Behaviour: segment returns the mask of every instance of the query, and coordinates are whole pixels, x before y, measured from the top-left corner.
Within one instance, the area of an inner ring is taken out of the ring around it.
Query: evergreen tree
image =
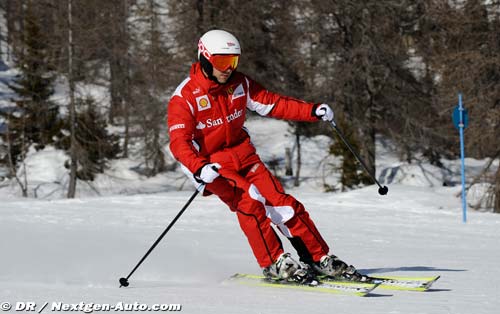
[[[359,163],[353,156],[349,149],[346,148],[344,143],[337,134],[336,137],[336,141],[330,148],[330,154],[341,157],[342,159],[341,165],[338,169],[341,175],[340,183],[342,191],[362,185],[368,185],[372,183],[370,178]],[[345,121],[344,117],[339,117],[337,120],[340,129],[342,129],[346,139],[356,151],[359,151],[359,145],[357,140],[353,131]],[[327,190],[332,188],[327,186]]]
[[[77,114],[76,140],[77,140],[80,153],[78,154],[80,167],[77,173],[77,177],[82,180],[93,180],[96,173],[103,173],[107,165],[107,161],[116,157],[120,151],[118,137],[114,135],[110,135],[107,131],[107,122],[105,118],[96,111],[93,99],[78,100],[76,105],[86,107],[83,112]]]
[[[53,87],[55,76],[48,52],[47,41],[44,33],[41,29],[40,22],[32,11],[31,4],[28,3],[24,19],[24,35],[22,39],[23,48],[17,57],[17,66],[21,72],[9,86],[18,96],[15,110],[3,113],[9,125],[9,134],[12,147],[11,157],[14,164],[21,152],[26,150],[30,145],[35,144],[35,149],[41,149],[46,145],[52,143],[55,135],[59,132],[61,124],[58,114],[58,106],[49,100],[50,96],[54,93]]]
[[[92,181],[97,173],[103,173],[106,168],[108,160],[115,158],[120,153],[119,140],[118,136],[109,134],[107,130],[107,122],[105,117],[97,111],[94,99],[89,97],[82,99],[75,99],[76,107],[81,109],[76,115],[76,126],[75,131],[76,147],[78,159],[77,178],[81,180]],[[58,148],[68,150],[70,146],[70,139],[68,135],[59,143]]]

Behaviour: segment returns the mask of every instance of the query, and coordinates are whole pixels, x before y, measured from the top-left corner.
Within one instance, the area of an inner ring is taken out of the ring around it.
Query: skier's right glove
[[[195,180],[200,183],[208,184],[213,182],[219,175],[218,169],[220,169],[221,165],[217,163],[208,163],[210,164],[206,164],[197,170],[193,175]]]
[[[318,119],[322,119],[323,121],[327,121],[331,122],[334,118],[334,113],[330,106],[326,104],[318,104],[313,110],[313,115],[315,115]]]

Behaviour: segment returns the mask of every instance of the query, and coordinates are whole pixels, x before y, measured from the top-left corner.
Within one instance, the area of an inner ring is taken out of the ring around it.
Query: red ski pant
[[[206,186],[206,190],[216,195],[236,213],[240,226],[247,238],[254,254],[260,266],[264,268],[273,264],[283,252],[282,243],[271,225],[272,222],[287,237],[295,241],[304,253],[309,256],[312,261],[319,261],[322,256],[328,254],[329,250],[328,246],[322,237],[302,204],[290,195],[285,193],[280,183],[272,174],[261,161],[239,171],[220,168],[221,177]]]

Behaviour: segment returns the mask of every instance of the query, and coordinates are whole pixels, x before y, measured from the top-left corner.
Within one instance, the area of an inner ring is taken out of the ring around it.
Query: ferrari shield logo
[[[202,95],[204,96],[197,97],[196,100],[199,112],[200,111],[206,110],[211,108],[211,104],[209,99],[207,95]]]

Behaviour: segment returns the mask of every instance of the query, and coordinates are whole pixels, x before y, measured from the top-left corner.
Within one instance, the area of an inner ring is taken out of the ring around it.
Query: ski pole
[[[375,175],[371,174],[366,165],[353,148],[348,142],[343,134],[337,126],[334,120],[332,120],[331,123],[332,126],[342,140],[356,158],[371,178],[378,186],[379,187],[378,192],[381,195],[385,195],[388,193],[388,189],[386,185],[382,187],[378,181],[374,176]]]
[[[127,277],[123,277],[119,279],[120,287],[124,286],[125,287],[129,286],[128,280],[132,275],[148,256],[159,243],[162,239],[172,227],[184,212],[194,199],[202,189],[205,186],[202,184],[197,187],[197,188],[190,198],[181,210],[171,222],[159,237],[142,258],[139,262],[129,274]]]

